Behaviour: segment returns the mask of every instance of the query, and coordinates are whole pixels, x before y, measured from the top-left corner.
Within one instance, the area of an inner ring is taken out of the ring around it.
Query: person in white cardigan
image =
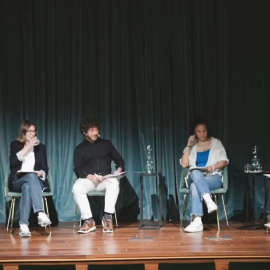
[[[224,148],[220,140],[217,139],[208,135],[208,130],[207,125],[204,120],[199,120],[193,124],[192,130],[195,133],[189,137],[181,159],[180,160],[180,165],[184,168],[188,167],[190,171],[186,179],[186,184],[190,187],[192,202],[191,201],[192,207],[191,211],[192,221],[184,230],[186,232],[198,232],[203,231],[203,226],[201,217],[203,216],[203,201],[206,205],[209,214],[210,213],[217,210],[217,206],[210,196],[211,190],[213,190],[222,187],[222,170],[229,162]]]

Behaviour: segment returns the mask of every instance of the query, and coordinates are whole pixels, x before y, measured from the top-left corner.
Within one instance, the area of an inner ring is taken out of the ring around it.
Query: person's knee
[[[29,173],[27,177],[27,181],[29,182],[33,182],[37,180],[37,177],[35,173]]]
[[[29,193],[29,190],[30,188],[28,183],[24,183],[22,186],[22,193]]]
[[[112,181],[110,183],[110,187],[115,189],[119,189],[119,181],[116,179],[112,179]]]
[[[202,175],[201,171],[197,170],[192,170],[194,171],[191,171],[190,175],[191,179],[195,179],[199,177],[200,177],[201,173]]]
[[[81,179],[78,179],[74,184],[72,190],[72,194],[73,192],[74,196],[82,194],[86,194],[88,191],[88,189],[84,187],[83,183],[82,183]]]
[[[196,191],[197,191],[196,186],[193,184],[195,183],[191,183],[190,188],[190,192],[193,193]]]
[[[76,181],[73,186],[72,191],[72,192],[74,195],[78,194],[80,189],[79,186],[78,182]]]

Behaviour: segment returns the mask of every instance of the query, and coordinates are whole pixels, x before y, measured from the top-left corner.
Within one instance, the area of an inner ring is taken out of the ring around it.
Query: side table
[[[268,178],[266,174],[268,172],[264,171],[260,172],[252,171],[244,174],[248,175],[247,176],[247,183],[246,196],[247,196],[246,203],[246,224],[248,224],[244,226],[239,228],[240,229],[246,229],[250,227],[255,230],[258,229],[262,228],[262,226],[256,227],[255,212],[255,206],[256,202],[255,193],[255,180],[257,176],[265,176],[265,182],[264,186],[265,192],[265,201],[263,209],[265,217],[264,217],[266,220],[266,214],[268,191],[267,193],[268,187]],[[252,213],[249,213],[248,199],[249,196],[252,196],[252,204],[251,206],[252,208],[250,212]],[[249,176],[253,177],[252,178],[252,192],[250,191],[249,186],[248,180]],[[248,225],[249,221],[250,219],[250,225]]]
[[[270,176],[269,172],[266,173],[262,175],[264,175],[266,179],[265,184],[265,201],[264,208],[265,220],[268,224],[269,220],[270,206]]]
[[[140,180],[140,224],[138,229],[141,230],[141,229],[156,230],[160,229],[160,228],[162,225],[162,211],[161,194],[161,190],[160,183],[161,173],[159,172],[148,173],[142,172],[137,172],[139,173],[135,173],[139,176]],[[144,179],[151,179],[151,177],[154,177],[155,179],[158,192],[159,216],[159,220],[157,221],[144,223],[143,216],[143,197],[144,183]]]

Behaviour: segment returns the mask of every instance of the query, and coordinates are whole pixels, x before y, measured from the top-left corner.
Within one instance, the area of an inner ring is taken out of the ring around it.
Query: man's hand
[[[117,175],[121,173],[122,172],[122,168],[120,166],[114,173],[114,175]]]
[[[85,177],[93,182],[98,183],[96,182],[101,182],[102,180],[102,176],[100,175],[94,174],[90,174]]]

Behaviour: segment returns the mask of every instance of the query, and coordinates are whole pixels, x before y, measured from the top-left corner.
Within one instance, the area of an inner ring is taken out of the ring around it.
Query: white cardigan
[[[219,162],[221,161],[225,161],[228,163],[229,163],[229,159],[227,157],[225,149],[222,144],[221,141],[213,137],[211,137],[211,145],[208,160],[206,166],[206,167],[209,166],[214,165]],[[196,167],[197,151],[197,144],[196,144],[191,148],[189,158],[189,167],[192,168]],[[217,169],[210,174],[221,174],[223,170]],[[179,161],[182,166],[181,160],[181,158]],[[185,148],[183,152],[185,152],[186,148]]]

